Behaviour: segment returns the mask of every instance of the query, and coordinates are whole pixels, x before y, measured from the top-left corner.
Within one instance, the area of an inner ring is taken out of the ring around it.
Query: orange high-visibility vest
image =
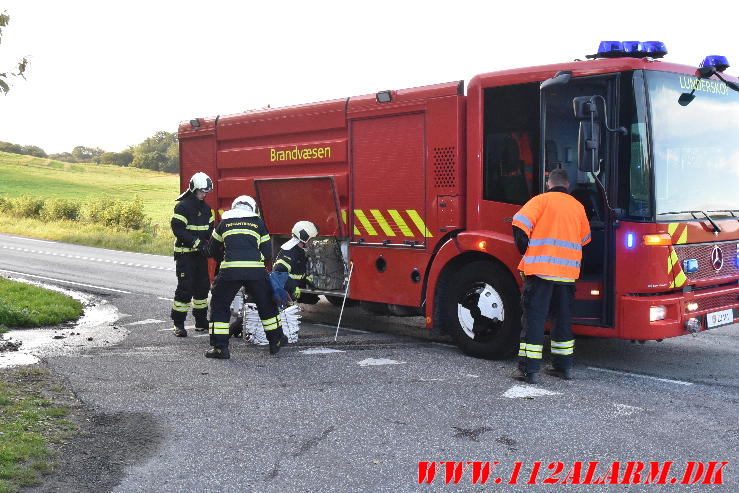
[[[514,217],[512,224],[525,232],[529,238],[528,247],[518,267],[526,275],[532,275],[558,281],[572,282],[579,277],[582,257],[582,247],[590,242],[591,236],[589,223],[582,204],[567,193],[559,192],[547,192],[534,197],[525,204]]]

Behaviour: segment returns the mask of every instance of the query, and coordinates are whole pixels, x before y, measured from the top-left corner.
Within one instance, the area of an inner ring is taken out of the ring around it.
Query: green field
[[[175,200],[179,193],[179,180],[178,175],[139,169],[109,165],[83,164],[72,164],[29,156],[0,152],[0,194],[8,197],[26,195],[47,198],[55,197],[82,200],[94,197],[131,198],[138,194],[143,200],[145,213],[156,223],[161,224],[162,228],[168,228]]]
[[[9,215],[0,215],[0,232],[29,236],[114,249],[168,255],[172,250],[173,237],[169,225],[176,198],[179,194],[179,175],[125,167],[78,163],[74,164],[10,153],[0,152],[0,198],[30,196],[42,199],[56,198],[71,199],[83,202],[100,197],[128,201],[137,196],[142,200],[146,216],[151,219],[151,226],[145,232],[117,230],[90,223],[66,221],[47,221],[37,218],[20,218]]]

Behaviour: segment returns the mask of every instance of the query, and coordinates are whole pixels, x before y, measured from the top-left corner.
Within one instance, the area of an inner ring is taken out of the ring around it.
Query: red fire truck
[[[319,227],[321,238],[312,251],[313,293],[340,302],[351,265],[348,299],[394,315],[424,315],[427,327],[448,332],[465,353],[492,359],[509,354],[517,345],[520,328],[518,254],[510,227],[513,215],[531,196],[543,192],[546,174],[557,167],[568,171],[572,195],[583,203],[590,221],[593,242],[585,248],[574,309],[574,330],[576,334],[637,340],[659,340],[734,323],[739,316],[739,88],[736,78],[723,73],[729,64],[723,56],[708,56],[698,68],[662,62],[666,50],[661,42],[602,42],[597,54],[567,63],[475,75],[465,89],[461,81],[226,116],[194,119],[179,125],[182,188],[194,172],[203,171],[215,179],[214,207],[223,211],[238,194],[254,195],[273,238],[285,240],[296,220],[309,219]]]

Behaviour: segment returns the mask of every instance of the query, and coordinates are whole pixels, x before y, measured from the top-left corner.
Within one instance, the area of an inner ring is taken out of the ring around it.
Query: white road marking
[[[475,374],[464,373],[460,373],[464,376],[472,378],[479,378],[479,375]]]
[[[12,238],[29,241],[33,241],[38,242],[53,244],[57,242],[54,241],[46,240],[31,238],[19,236],[15,236],[11,235]]]
[[[526,385],[515,385],[506,391],[503,395],[503,397],[510,398],[530,398],[544,396],[559,395],[561,393],[539,388],[528,384]]]
[[[300,351],[301,353],[310,355],[313,354],[320,354],[337,353],[341,353],[346,351],[329,348],[324,348],[320,347],[318,348],[312,348]]]
[[[368,334],[372,332],[358,329],[354,329],[342,327],[339,330],[350,332]],[[336,327],[331,325],[320,323],[313,323],[313,325],[330,328],[331,329],[335,331]]]
[[[0,271],[4,272],[8,272],[15,275],[20,276],[24,276],[46,280],[55,282],[59,282],[73,285],[98,289],[121,293],[126,294],[133,294],[128,291],[87,284],[47,277],[23,273],[21,272],[12,271],[5,269],[0,269]]]
[[[368,358],[357,363],[363,367],[369,366],[390,365],[402,364],[406,363],[394,360],[382,358]]]
[[[688,386],[695,385],[691,382],[688,382],[677,380],[663,378],[629,372],[608,369],[595,367],[588,367],[589,370],[599,371],[602,372],[642,378],[654,380],[662,382],[675,384]]]
[[[142,325],[158,323],[162,323],[166,322],[161,320],[155,319],[147,319],[143,320],[126,324],[125,325],[129,326],[138,325]]]
[[[166,267],[143,264],[134,264],[130,262],[126,262],[108,259],[104,259],[54,252],[14,247],[5,245],[0,247],[3,249],[12,250],[29,253],[34,253],[62,257],[105,263],[111,263],[120,265],[133,266],[157,270],[174,271],[174,267]]]
[[[168,301],[174,301],[173,299],[162,297],[158,297],[158,299]]]
[[[639,407],[623,404],[617,403],[612,403],[616,409],[616,416],[629,416],[636,413],[640,411],[644,411],[644,409]]]

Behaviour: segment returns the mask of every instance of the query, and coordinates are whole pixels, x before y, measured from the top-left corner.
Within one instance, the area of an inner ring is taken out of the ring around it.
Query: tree
[[[125,150],[119,153],[113,152],[106,152],[102,154],[99,158],[99,162],[103,164],[108,164],[122,166],[128,166],[133,160],[133,153],[129,150]]]
[[[71,155],[79,162],[93,162],[104,153],[104,150],[99,148],[91,148],[83,146],[77,146],[73,148]]]
[[[175,173],[179,171],[179,155],[178,144],[176,134],[164,131],[158,131],[153,136],[146,139],[143,142],[132,148],[133,156],[133,160],[130,166],[161,171]]]
[[[31,145],[27,145],[22,147],[21,154],[28,155],[41,158],[46,158],[47,156],[46,152],[40,147]]]
[[[19,76],[25,78],[24,73],[29,62],[26,56],[17,63],[15,71],[0,72],[0,92],[6,95],[10,88],[8,81],[10,79]],[[10,17],[5,10],[4,12],[0,13],[0,43],[2,38],[3,28],[7,27],[10,20]]]

